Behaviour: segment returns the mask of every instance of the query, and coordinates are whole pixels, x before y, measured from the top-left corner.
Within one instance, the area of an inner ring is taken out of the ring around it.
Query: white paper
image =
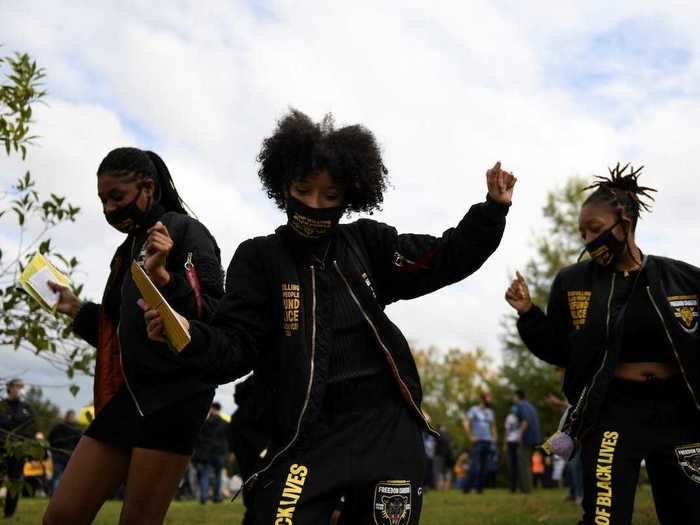
[[[59,300],[59,294],[51,290],[48,285],[48,281],[56,282],[57,280],[53,273],[49,269],[48,267],[44,267],[29,278],[28,282],[34,290],[49,306],[53,308]]]

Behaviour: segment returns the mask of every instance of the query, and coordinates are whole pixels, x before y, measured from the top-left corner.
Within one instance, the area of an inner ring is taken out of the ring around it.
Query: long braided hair
[[[100,164],[97,171],[97,176],[108,175],[121,178],[134,179],[140,177],[153,179],[155,186],[155,201],[164,207],[166,211],[173,211],[187,215],[189,208],[181,198],[175,186],[171,175],[166,165],[159,155],[151,151],[146,151],[132,147],[122,147],[111,150]]]
[[[594,190],[586,199],[582,205],[605,203],[614,208],[620,216],[628,217],[632,223],[632,231],[636,230],[636,225],[642,211],[651,212],[651,202],[655,200],[651,193],[658,191],[652,188],[638,185],[638,179],[644,166],[635,169],[628,163],[623,166],[618,162],[614,168],[608,168],[609,176],[595,176],[593,184],[587,186],[584,190]]]

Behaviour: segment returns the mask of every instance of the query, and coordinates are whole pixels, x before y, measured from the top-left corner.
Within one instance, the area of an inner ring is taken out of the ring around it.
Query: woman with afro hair
[[[642,253],[636,241],[636,228],[641,211],[649,211],[652,188],[638,186],[640,170],[616,165],[607,177],[598,177],[579,212],[579,228],[589,259],[562,269],[553,281],[546,314],[532,303],[525,280],[520,274],[506,292],[506,300],[519,312],[518,327],[520,335],[532,353],[547,362],[566,369],[563,390],[573,406],[563,424],[562,431],[549,441],[555,453],[566,456],[579,449],[584,471],[583,523],[589,525],[604,523],[623,525],[631,523],[641,461],[645,460],[660,524],[669,525],[700,523],[700,333],[698,329],[698,296],[700,292],[700,269],[680,261]]]
[[[193,339],[180,355],[211,380],[222,384],[254,371],[257,403],[262,407],[264,434],[270,438],[254,472],[246,481],[244,489],[254,523],[299,524],[328,523],[341,495],[345,501],[342,520],[346,523],[418,524],[421,509],[425,459],[422,432],[434,432],[421,411],[421,385],[408,342],[383,311],[389,303],[424,295],[461,280],[478,269],[499,245],[516,178],[496,166],[487,172],[488,195],[484,203],[474,205],[456,227],[440,236],[400,234],[392,227],[369,219],[339,225],[344,213],[375,211],[382,202],[387,172],[373,133],[358,124],[336,129],[330,116],[316,124],[300,111],[290,111],[261,146],[259,176],[268,195],[287,214],[287,223],[270,235],[247,240],[239,246],[228,269],[225,294],[210,324],[186,320]],[[145,313],[151,338],[162,338],[162,321],[154,309]]]

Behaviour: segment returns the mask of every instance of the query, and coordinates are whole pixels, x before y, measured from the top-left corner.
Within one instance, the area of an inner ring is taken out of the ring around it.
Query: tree
[[[535,256],[528,261],[521,272],[528,283],[533,302],[543,308],[547,305],[551,283],[560,269],[575,262],[582,248],[582,243],[578,228],[578,214],[585,197],[583,190],[586,185],[581,177],[571,177],[563,187],[549,193],[543,211],[542,232],[534,238]],[[550,394],[561,395],[561,380],[560,375],[555,368],[533,356],[521,341],[516,328],[517,314],[510,314],[502,322],[503,335],[502,340],[504,345],[502,375],[505,382],[501,388],[521,388],[526,391],[528,397],[539,409],[544,432],[551,432],[556,428],[562,411],[544,402]]]
[[[60,420],[61,414],[61,409],[49,399],[45,398],[42,389],[39,387],[31,386],[27,392],[25,400],[31,407],[34,413],[36,432],[42,432],[46,437],[55,424]]]
[[[472,405],[478,403],[480,393],[490,390],[490,385],[497,379],[490,360],[483,350],[478,348],[469,352],[456,348],[443,352],[435,347],[413,351],[423,389],[423,409],[429,416],[434,426],[444,425],[453,438],[456,449],[465,449],[468,444],[462,425],[463,414]]]
[[[17,244],[9,251],[0,249],[0,349],[4,350],[8,348],[28,350],[65,372],[72,379],[76,371],[91,373],[94,356],[94,351],[73,335],[67,318],[47,311],[34,302],[17,284],[19,275],[36,251],[49,256],[65,274],[72,276],[79,262],[74,258],[69,260],[51,248],[50,232],[58,225],[75,221],[79,208],[70,204],[65,197],[53,194],[46,198],[40,197],[31,174],[27,171],[11,188],[0,189],[0,219],[13,224],[10,230],[10,239]],[[19,155],[22,161],[26,160],[28,148],[38,138],[30,133],[34,104],[43,100],[47,93],[41,88],[45,73],[26,53],[0,58],[0,140],[8,157]],[[43,456],[45,443],[17,436],[10,432],[3,434],[0,444],[0,455],[38,458]],[[43,400],[41,391],[33,389],[28,393],[39,413],[39,424],[48,425],[57,415],[57,408],[49,401]],[[26,484],[19,482],[8,482],[7,488],[10,492],[21,491]],[[80,387],[73,383],[69,389],[75,395]],[[74,286],[77,295],[82,291],[82,286]]]
[[[69,318],[41,309],[17,284],[19,276],[30,259],[37,251],[50,257],[65,274],[72,276],[79,262],[74,258],[68,259],[52,248],[50,234],[52,230],[62,224],[74,222],[79,209],[68,202],[65,197],[53,194],[46,198],[41,197],[28,170],[14,185],[0,192],[0,220],[10,224],[10,240],[16,244],[9,250],[0,250],[0,347],[27,350],[44,359],[73,378],[76,371],[91,374],[95,351],[71,334]],[[3,80],[0,86],[0,140],[8,156],[19,155],[22,161],[26,160],[28,148],[37,138],[29,133],[33,115],[32,106],[45,98],[46,92],[41,88],[45,73],[28,55],[18,54],[0,59],[0,70]],[[78,386],[74,384],[69,387],[74,395],[78,392]],[[82,292],[82,286],[74,286],[76,293]]]

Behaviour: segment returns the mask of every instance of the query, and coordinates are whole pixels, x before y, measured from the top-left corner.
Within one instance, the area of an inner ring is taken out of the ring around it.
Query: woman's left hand
[[[517,179],[512,173],[501,169],[501,164],[499,160],[493,167],[486,172],[488,192],[489,196],[495,201],[502,204],[510,204],[512,200],[513,189]]]
[[[170,282],[171,277],[165,266],[167,257],[173,246],[173,242],[165,225],[159,221],[147,231],[148,236],[145,242],[145,253],[144,266],[151,278],[157,286],[162,287],[166,285]]]

